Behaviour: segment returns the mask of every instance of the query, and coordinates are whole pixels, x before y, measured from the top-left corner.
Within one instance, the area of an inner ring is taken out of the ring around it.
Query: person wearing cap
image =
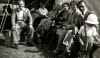
[[[82,26],[80,27],[80,29],[78,33],[79,33],[80,50],[82,51],[80,52],[80,58],[84,58],[85,57],[85,58],[89,58],[90,51],[92,50],[92,46],[93,46],[94,39],[95,40],[100,43],[100,40],[97,38],[97,30],[96,30],[96,25],[99,24],[97,16],[95,14],[91,14],[87,17],[87,20],[85,21],[85,24]],[[86,57],[85,56],[86,56]]]
[[[29,9],[28,9],[24,7],[25,5],[25,4],[24,0],[20,0],[18,1],[19,7],[19,8],[14,9],[14,11],[12,15],[12,20],[11,18],[12,22],[11,20],[12,24],[12,31],[13,41],[13,45],[15,45],[16,50],[18,47],[19,42],[20,38],[21,31],[24,29],[26,31],[27,37],[27,44],[32,45],[33,45],[32,39],[33,37],[34,29],[32,25],[33,23],[32,17],[30,13]]]

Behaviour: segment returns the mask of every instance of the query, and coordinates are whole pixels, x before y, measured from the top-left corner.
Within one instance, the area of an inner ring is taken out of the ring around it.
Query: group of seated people
[[[70,56],[71,52],[72,45],[76,43],[77,42],[79,42],[80,43],[76,44],[78,46],[73,48],[81,47],[80,48],[80,53],[79,57],[82,58],[89,58],[90,52],[92,49],[92,47],[95,41],[96,44],[99,44],[100,42],[100,41],[97,36],[98,36],[97,27],[98,27],[97,25],[99,24],[98,19],[95,13],[94,12],[87,9],[85,4],[84,1],[80,1],[76,3],[75,1],[71,1],[69,4],[68,2],[61,4],[63,5],[54,5],[53,9],[49,12],[48,11],[43,4],[39,4],[42,6],[35,12],[38,12],[39,13],[37,21],[39,21],[39,22],[35,24],[35,20],[37,19],[33,17],[34,19],[34,23],[31,15],[31,14],[29,10],[30,9],[24,8],[25,4],[26,3],[22,0],[19,0],[19,8],[15,10],[14,11],[14,12],[12,16],[12,27],[13,41],[13,45],[15,45],[15,48],[18,48],[18,43],[19,45],[18,41],[20,40],[20,34],[23,28],[26,32],[27,38],[27,44],[31,44],[31,45],[33,44],[33,40],[38,40],[39,44],[42,41],[46,43],[51,42],[49,43],[53,43],[52,41],[53,39],[57,39],[57,45],[53,51],[53,53],[58,53],[58,52],[61,48],[62,44],[65,45],[65,50]],[[42,40],[45,38],[45,41]],[[44,10],[46,11],[43,11]],[[46,41],[48,42],[45,42]]]

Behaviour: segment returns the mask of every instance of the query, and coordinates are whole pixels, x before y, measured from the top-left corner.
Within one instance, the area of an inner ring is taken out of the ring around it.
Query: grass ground
[[[24,45],[19,45],[19,48],[17,49],[12,48],[3,46],[0,46],[0,58],[57,58],[54,56],[53,55],[51,52],[44,49],[43,46],[39,45],[35,45],[31,47]]]

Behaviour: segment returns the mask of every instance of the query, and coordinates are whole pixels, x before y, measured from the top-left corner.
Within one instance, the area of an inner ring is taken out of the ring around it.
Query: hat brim
[[[99,24],[99,22],[95,22],[85,21],[86,23],[93,24]]]

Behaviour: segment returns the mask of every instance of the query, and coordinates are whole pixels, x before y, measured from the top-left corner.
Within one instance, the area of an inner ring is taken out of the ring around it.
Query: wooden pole
[[[13,12],[14,9],[14,0],[13,0],[12,7],[12,14],[14,11]]]

